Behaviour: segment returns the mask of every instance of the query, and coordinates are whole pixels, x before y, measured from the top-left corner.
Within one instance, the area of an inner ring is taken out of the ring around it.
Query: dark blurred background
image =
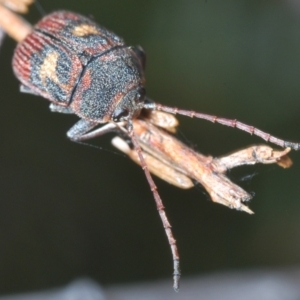
[[[1,94],[0,125],[0,294],[29,291],[63,285],[78,277],[87,276],[102,284],[113,284],[169,278],[171,283],[172,264],[170,250],[148,185],[141,169],[127,158],[121,155],[110,145],[111,135],[100,138],[95,143],[107,150],[101,150],[73,143],[66,138],[65,133],[76,121],[77,117],[50,113],[47,100],[30,95],[19,93],[19,85],[12,72],[11,63],[15,42],[7,37],[0,53],[0,86]],[[101,0],[53,1],[40,0],[46,12],[64,9],[91,16],[98,22],[122,36],[129,45],[141,44],[147,52],[147,93],[151,98],[166,104],[237,119],[256,126],[277,136],[290,140],[300,141],[300,6],[296,0],[244,0],[220,1],[200,0],[147,1]],[[178,243],[183,276],[199,275],[214,271],[296,266],[300,264],[300,153],[292,152],[293,165],[292,169],[284,170],[274,165],[238,169],[229,175],[237,181],[257,173],[252,179],[241,183],[244,188],[256,194],[249,205],[256,215],[250,216],[211,202],[201,189],[183,191],[155,178]],[[262,141],[243,132],[195,119],[180,118],[181,139],[202,153],[218,156]],[[35,24],[41,17],[33,6],[27,20]]]

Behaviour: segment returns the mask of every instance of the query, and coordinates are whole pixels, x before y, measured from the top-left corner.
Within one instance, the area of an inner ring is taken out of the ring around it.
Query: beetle
[[[220,118],[216,116],[171,107],[156,103],[146,96],[145,85],[145,67],[146,57],[142,48],[127,46],[121,38],[105,28],[98,25],[88,18],[73,12],[59,11],[48,15],[35,25],[33,31],[16,47],[13,58],[13,71],[21,83],[20,91],[42,96],[51,102],[50,107],[51,111],[61,113],[76,114],[80,119],[66,134],[72,141],[80,141],[98,136],[117,128],[122,129],[126,128],[126,132],[131,139],[140,161],[153,194],[159,214],[163,223],[171,249],[174,263],[173,284],[174,289],[178,292],[180,275],[179,256],[175,240],[172,233],[170,224],[165,213],[163,204],[147,166],[140,146],[135,135],[132,121],[139,116],[142,110],[155,110],[198,118],[241,129],[282,147],[289,147],[299,151],[300,144],[286,141],[277,138],[254,127],[235,120]],[[97,126],[104,124],[101,128]]]

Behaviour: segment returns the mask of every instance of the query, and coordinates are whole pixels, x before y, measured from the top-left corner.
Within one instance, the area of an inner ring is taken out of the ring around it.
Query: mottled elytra
[[[143,71],[143,62],[132,47],[125,46],[123,40],[114,34],[92,22],[87,18],[67,12],[56,12],[44,18],[34,27],[34,31],[17,47],[13,61],[13,67],[16,75],[27,89],[48,99],[53,103],[52,107],[62,106],[89,122],[103,123],[123,117],[130,111],[134,115],[142,108],[144,76]]]
[[[141,47],[128,47],[121,38],[87,18],[75,13],[63,11],[59,11],[46,16],[35,26],[33,31],[17,46],[13,59],[13,68],[17,78],[22,82],[21,91],[42,96],[51,101],[50,109],[55,112],[75,114],[81,118],[68,132],[67,136],[72,140],[79,141],[99,136],[117,128],[125,129],[130,138],[137,153],[151,189],[171,248],[174,263],[173,284],[175,290],[179,290],[179,280],[180,276],[179,257],[175,240],[159,194],[145,162],[143,153],[135,135],[133,128],[132,120],[140,115],[141,109],[158,110],[174,114],[179,114],[202,119],[241,129],[282,147],[290,147],[296,150],[300,150],[300,144],[285,141],[277,138],[256,128],[237,121],[181,109],[165,106],[154,102],[146,97],[144,72],[145,66],[145,54]],[[101,127],[95,128],[100,124],[105,124]]]

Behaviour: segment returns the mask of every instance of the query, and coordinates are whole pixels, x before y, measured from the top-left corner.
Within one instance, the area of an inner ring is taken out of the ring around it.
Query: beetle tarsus
[[[180,263],[178,259],[175,259],[174,261],[174,265],[173,282],[173,288],[175,292],[179,292],[179,283],[181,275],[180,267]]]

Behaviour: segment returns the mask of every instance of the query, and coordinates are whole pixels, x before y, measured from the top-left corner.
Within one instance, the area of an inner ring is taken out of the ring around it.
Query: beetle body
[[[125,132],[130,137],[139,161],[143,169],[150,187],[171,248],[173,260],[173,284],[175,291],[179,289],[180,270],[179,263],[179,256],[176,243],[160,197],[145,160],[141,146],[134,131],[133,119],[139,116],[141,109],[162,111],[173,114],[178,114],[203,119],[228,126],[235,127],[262,138],[282,147],[290,147],[296,150],[300,150],[300,143],[289,142],[275,137],[254,127],[235,120],[222,118],[189,110],[185,110],[156,103],[145,97],[144,80],[145,55],[141,48],[127,47],[121,38],[85,17],[74,13],[61,11],[51,14],[45,17],[35,26],[33,31],[17,46],[13,59],[13,66],[15,74],[22,84],[20,90],[43,96],[52,102],[50,106],[51,110],[56,112],[77,114],[81,119],[67,132],[68,137],[73,140],[80,141],[92,138],[114,130]],[[147,138],[142,144],[147,151],[147,145],[148,133]],[[108,123],[97,129],[100,123]],[[168,151],[174,152],[173,148],[169,147]],[[155,123],[155,125],[169,128]]]
[[[49,100],[55,105],[66,107],[83,119],[98,123],[103,123],[127,114],[131,117],[139,113],[143,96],[144,77],[143,64],[135,48],[126,46],[121,38],[83,16],[76,14],[62,11],[53,13],[42,19],[34,28],[33,32],[26,37],[17,47],[13,59],[13,68],[17,77],[21,82],[24,90],[40,95]]]

